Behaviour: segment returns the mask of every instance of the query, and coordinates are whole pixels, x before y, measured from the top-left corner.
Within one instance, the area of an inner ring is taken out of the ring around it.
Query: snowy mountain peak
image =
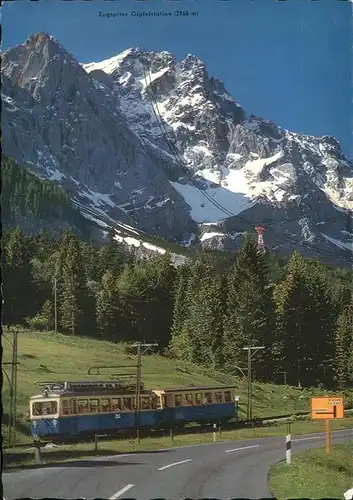
[[[180,241],[197,243],[197,225],[212,224],[212,237],[202,236],[202,244],[217,245],[230,249],[239,247],[241,234],[259,224],[266,227],[266,243],[272,248],[285,251],[310,243],[323,249],[343,252],[351,239],[352,230],[348,213],[353,207],[353,163],[344,156],[337,140],[331,137],[315,137],[291,132],[270,121],[246,113],[217,76],[209,76],[206,66],[196,55],[188,54],[181,62],[168,52],[147,52],[138,48],[130,48],[104,61],[80,64],[50,35],[40,33],[31,37],[25,44],[8,50],[2,55],[3,94],[3,145],[5,153],[42,175],[56,180],[71,192],[81,207],[112,220],[138,224],[139,229]],[[285,243],[289,236],[295,243]]]
[[[138,48],[130,48],[112,57],[107,59],[100,62],[94,62],[85,64],[81,63],[82,67],[89,73],[95,70],[101,70],[110,75],[116,70],[120,68],[126,61],[131,59],[133,56],[141,54],[141,50]]]

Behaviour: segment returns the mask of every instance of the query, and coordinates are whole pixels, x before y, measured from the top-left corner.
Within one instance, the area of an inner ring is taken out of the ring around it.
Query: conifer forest
[[[349,387],[353,382],[353,313],[352,272],[348,269],[332,268],[294,252],[290,258],[258,253],[255,241],[248,234],[241,249],[235,254],[200,250],[188,263],[176,267],[172,265],[168,253],[147,259],[140,259],[114,240],[112,232],[103,247],[79,238],[67,229],[59,238],[45,232],[27,236],[17,227],[6,232],[3,237],[3,294],[4,298],[3,324],[24,326],[45,331],[54,330],[56,317],[57,331],[69,335],[100,338],[114,342],[157,341],[162,355],[195,362],[236,375],[239,366],[244,366],[245,346],[266,346],[257,355],[253,367],[253,376],[259,381],[282,383],[284,369],[287,374],[287,383],[304,387],[319,386],[333,389]]]

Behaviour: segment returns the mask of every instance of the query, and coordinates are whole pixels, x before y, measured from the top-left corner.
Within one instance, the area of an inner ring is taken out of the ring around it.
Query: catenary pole
[[[249,347],[244,347],[243,350],[247,350],[248,352],[248,375],[247,379],[248,381],[247,394],[248,398],[247,407],[247,420],[251,420],[252,418],[252,371],[251,362],[253,358],[257,351],[261,349],[265,349],[265,346],[247,346]]]
[[[132,347],[137,347],[137,361],[136,384],[136,414],[135,418],[136,430],[138,442],[140,442],[140,411],[141,393],[142,371],[142,355],[146,353],[151,347],[157,347],[159,343],[153,343],[137,342],[133,344],[132,343]],[[141,348],[145,348],[143,353]]]

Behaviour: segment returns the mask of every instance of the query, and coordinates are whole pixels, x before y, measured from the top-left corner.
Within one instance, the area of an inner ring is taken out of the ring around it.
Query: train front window
[[[32,405],[32,412],[33,416],[52,415],[57,414],[58,408],[58,406],[57,401],[44,401],[40,402],[34,402]]]
[[[225,402],[231,402],[231,391],[225,391],[224,394],[224,398]]]

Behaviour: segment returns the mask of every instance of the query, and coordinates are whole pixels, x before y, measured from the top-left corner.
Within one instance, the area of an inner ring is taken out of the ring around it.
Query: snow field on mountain
[[[216,222],[230,216],[230,214],[225,212],[216,206],[195,186],[188,184],[182,184],[170,181],[170,184],[180,193],[191,208],[191,216],[195,222],[203,223],[206,222]],[[246,196],[240,192],[233,192],[227,189],[220,187],[206,189],[205,192],[223,207],[228,210],[231,214],[236,215],[252,206],[252,204]]]

